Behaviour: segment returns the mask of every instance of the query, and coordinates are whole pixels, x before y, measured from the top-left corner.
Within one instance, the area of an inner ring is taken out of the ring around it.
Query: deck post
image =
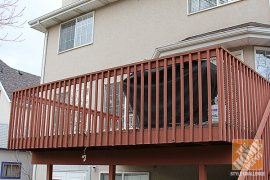
[[[207,176],[206,165],[200,164],[199,167],[199,180],[207,180]]]
[[[52,180],[53,166],[52,164],[47,164],[47,169],[46,176],[46,180]]]
[[[116,170],[116,166],[114,165],[109,165],[109,180],[115,180]]]

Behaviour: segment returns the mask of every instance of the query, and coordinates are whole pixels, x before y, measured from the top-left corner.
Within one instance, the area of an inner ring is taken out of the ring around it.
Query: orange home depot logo
[[[262,140],[252,140],[236,139],[238,140],[233,140],[232,149],[232,169],[235,170],[262,170],[263,168],[263,145]]]

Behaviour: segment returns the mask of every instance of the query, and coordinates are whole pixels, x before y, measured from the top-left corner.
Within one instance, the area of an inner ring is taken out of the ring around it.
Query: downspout
[[[43,49],[42,62],[41,77],[40,83],[42,84],[44,83],[45,71],[46,59],[47,51],[48,37],[49,33],[47,29],[40,23],[40,21],[37,22],[38,24],[41,28],[45,35],[44,40],[44,45]]]

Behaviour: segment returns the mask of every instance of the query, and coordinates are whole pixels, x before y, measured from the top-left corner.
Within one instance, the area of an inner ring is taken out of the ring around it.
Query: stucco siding
[[[44,80],[46,82],[86,73],[151,58],[155,48],[176,42],[190,36],[228,27],[252,21],[269,24],[270,14],[269,0],[244,0],[207,11],[191,15],[187,15],[187,0],[171,0],[167,1],[161,0],[145,0],[141,1],[135,0],[123,0],[101,8],[95,11],[94,40],[94,44],[59,54],[58,51],[59,25],[49,29],[48,45],[46,58]]]
[[[0,88],[0,123],[7,124],[9,123],[10,112],[11,104],[9,101],[8,97],[4,94],[4,90],[2,88],[1,90],[1,85]]]

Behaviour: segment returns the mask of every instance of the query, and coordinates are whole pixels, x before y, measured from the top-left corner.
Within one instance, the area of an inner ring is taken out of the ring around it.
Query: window
[[[93,42],[93,22],[94,20],[93,13],[90,13],[77,18],[61,25],[60,33],[59,48],[59,52],[61,52],[78,47],[85,45],[90,44]]]
[[[268,80],[270,80],[270,49],[262,48],[257,48],[256,50],[255,48],[256,54],[256,61],[255,59],[256,65],[256,71]]]
[[[219,6],[233,2],[238,1],[240,0],[188,0],[189,8],[189,13],[193,13],[201,11],[207,9]]]
[[[21,173],[21,163],[13,162],[2,162],[1,169],[1,176],[0,178],[3,179],[20,179]]]
[[[116,173],[116,180],[149,180],[149,173],[147,172],[125,172],[121,173]],[[108,180],[108,173],[101,173],[100,176],[100,180]]]

